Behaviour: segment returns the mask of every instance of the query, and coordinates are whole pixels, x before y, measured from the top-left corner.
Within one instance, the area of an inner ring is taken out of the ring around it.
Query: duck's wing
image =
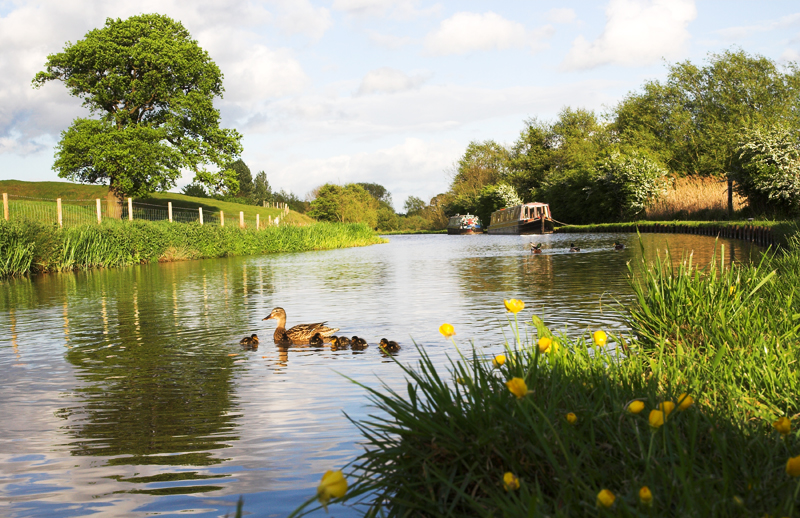
[[[294,326],[286,331],[286,334],[293,340],[308,340],[316,334],[320,334],[321,337],[326,337],[336,332],[340,328],[330,328],[323,325],[327,322],[319,322],[321,323],[301,324]]]

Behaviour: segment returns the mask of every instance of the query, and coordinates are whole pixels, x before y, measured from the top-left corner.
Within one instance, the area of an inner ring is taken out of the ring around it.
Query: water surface
[[[457,329],[457,342],[488,356],[501,353],[508,319],[501,300],[515,297],[527,302],[521,318],[536,313],[554,328],[576,336],[597,329],[626,331],[624,316],[614,302],[631,300],[626,265],[641,253],[635,237],[624,233],[538,236],[392,236],[389,244],[342,250],[158,264],[3,281],[0,298],[0,514],[6,516],[87,516],[95,514],[122,516],[219,516],[233,512],[238,495],[245,495],[245,510],[260,516],[285,516],[314,492],[323,472],[344,466],[360,452],[358,431],[342,414],[361,419],[370,411],[363,389],[348,381],[348,377],[370,386],[403,387],[402,370],[379,351],[376,343],[384,336],[404,346],[396,358],[403,363],[417,362],[416,341],[436,362],[444,367],[454,348],[437,333],[439,325],[448,321]],[[288,311],[288,325],[326,320],[343,334],[364,336],[371,345],[366,351],[331,350],[329,346],[277,347],[269,341],[275,322],[261,320],[277,305]],[[694,263],[707,264],[715,250],[712,237],[668,234],[646,234],[641,237],[648,257],[669,247],[675,255],[694,250]],[[746,260],[758,252],[747,243],[724,240],[726,262]],[[238,339],[255,332],[263,339],[256,351],[242,349]],[[332,507],[332,516],[356,516],[354,509]],[[531,256],[526,247],[540,241],[545,253]],[[582,249],[578,254],[566,251],[571,240]],[[628,245],[621,251],[612,250],[616,238]]]

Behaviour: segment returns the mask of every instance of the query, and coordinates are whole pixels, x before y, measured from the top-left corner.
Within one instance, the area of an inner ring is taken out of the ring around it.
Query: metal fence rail
[[[127,221],[137,220],[208,224],[246,228],[264,228],[268,226],[279,225],[290,209],[286,206],[281,206],[281,217],[260,219],[260,215],[246,217],[242,211],[237,214],[226,214],[222,211],[204,212],[202,208],[195,209],[182,207],[173,207],[170,201],[166,206],[134,202],[129,198],[121,203],[114,198],[86,200],[48,199],[25,197],[3,193],[3,216],[6,221],[29,220],[57,224],[61,227],[98,223],[108,219]]]

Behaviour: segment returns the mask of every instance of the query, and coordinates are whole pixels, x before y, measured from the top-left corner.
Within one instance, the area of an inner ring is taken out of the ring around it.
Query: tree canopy
[[[104,27],[88,32],[82,40],[67,44],[62,52],[48,56],[45,70],[37,73],[32,83],[37,89],[49,81],[62,81],[72,95],[80,98],[95,118],[78,118],[61,135],[53,168],[58,171],[60,177],[90,183],[106,183],[117,195],[140,196],[174,187],[184,168],[194,171],[196,181],[204,183],[213,191],[235,188],[236,174],[228,167],[241,153],[240,134],[234,130],[219,128],[220,115],[213,105],[214,98],[223,96],[222,74],[217,66],[180,23],[160,14],[142,14],[126,19],[107,19]]]

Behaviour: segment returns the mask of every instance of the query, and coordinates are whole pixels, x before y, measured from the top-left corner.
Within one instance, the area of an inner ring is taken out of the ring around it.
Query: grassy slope
[[[105,198],[108,194],[108,188],[104,186],[76,184],[67,182],[30,182],[15,180],[1,180],[0,185],[0,191],[12,195],[48,199],[82,199]],[[241,210],[247,217],[254,218],[257,213],[264,219],[268,216],[274,218],[281,215],[281,209],[261,207],[220,201],[208,198],[198,198],[170,192],[166,193],[154,193],[151,198],[133,200],[137,203],[143,203],[162,206],[166,207],[168,202],[172,202],[174,208],[196,209],[201,206],[205,212],[213,212],[224,211],[227,218],[235,218]],[[291,211],[284,221],[293,224],[309,224],[314,222],[313,218]]]

